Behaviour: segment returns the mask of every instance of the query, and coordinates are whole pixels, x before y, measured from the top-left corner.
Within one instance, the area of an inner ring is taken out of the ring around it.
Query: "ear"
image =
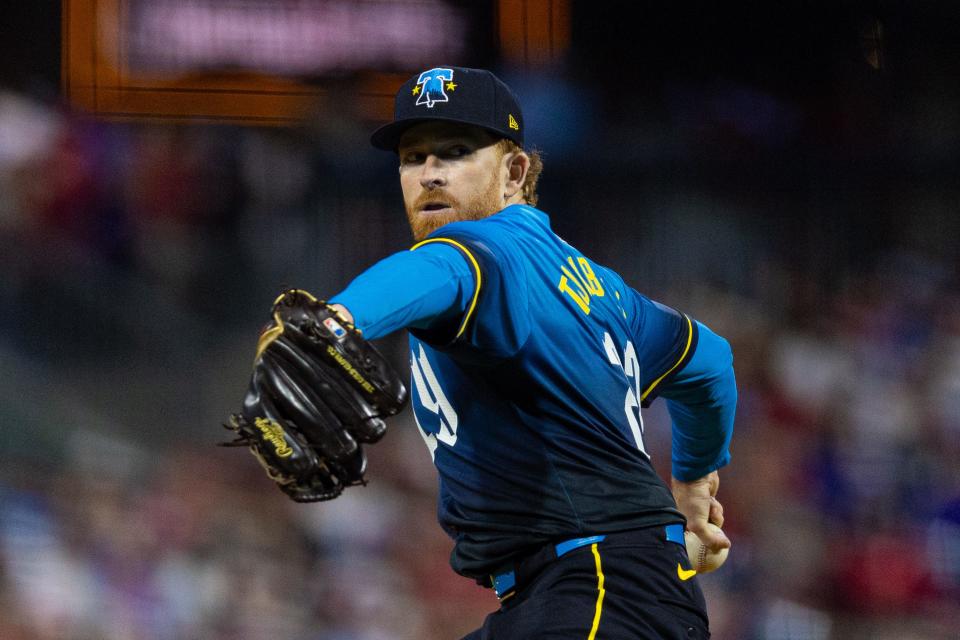
[[[503,161],[505,164],[505,173],[504,196],[505,200],[510,200],[520,193],[525,182],[530,164],[530,158],[524,151],[517,151],[505,154]]]

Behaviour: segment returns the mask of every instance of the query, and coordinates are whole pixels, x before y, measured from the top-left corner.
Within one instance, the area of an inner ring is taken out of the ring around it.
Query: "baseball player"
[[[402,86],[395,99],[395,120],[373,132],[372,145],[398,154],[401,189],[416,242],[410,251],[390,256],[363,273],[331,301],[369,340],[405,327],[410,331],[411,400],[416,421],[440,475],[439,521],[456,543],[450,560],[454,571],[494,588],[501,605],[470,638],[709,638],[704,601],[683,546],[684,525],[715,550],[730,547],[729,539],[705,523],[724,524],[716,470],[728,463],[736,400],[731,351],[727,342],[698,321],[638,294],[613,271],[595,263],[551,231],[549,216],[535,207],[539,159],[524,152],[524,118],[512,91],[488,70],[440,66],[415,75]],[[666,397],[673,424],[672,491],[660,480],[645,449],[641,409],[658,396]]]
[[[440,66],[415,75],[402,86],[395,99],[395,120],[372,133],[373,146],[396,153],[406,211],[416,242],[410,250],[387,257],[360,275],[328,302],[359,342],[408,328],[411,371],[410,398],[416,422],[439,474],[439,522],[455,543],[450,562],[455,571],[493,589],[501,604],[468,639],[599,638],[709,638],[704,599],[683,545],[685,525],[714,550],[729,548],[729,540],[708,522],[723,526],[717,470],[728,463],[736,399],[731,350],[727,342],[697,320],[642,296],[613,271],[594,262],[552,231],[548,215],[535,207],[539,157],[524,151],[524,117],[510,89],[488,70]],[[642,411],[657,395],[666,398],[673,424],[672,491],[660,479],[645,448]],[[289,460],[281,424],[247,413],[267,440],[259,446],[279,465]],[[259,351],[291,359],[277,346],[300,335],[282,326],[278,323],[263,335]],[[292,481],[283,486],[296,499],[314,499],[315,487],[297,489]],[[342,335],[341,323],[327,316],[323,324]],[[339,355],[337,360],[355,379],[363,363],[347,367]],[[260,401],[253,393],[248,408]]]

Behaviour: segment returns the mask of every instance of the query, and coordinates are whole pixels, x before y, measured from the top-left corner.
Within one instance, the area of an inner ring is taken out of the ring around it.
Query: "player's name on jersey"
[[[605,293],[603,287],[586,258],[581,256],[575,261],[572,256],[567,256],[567,262],[569,266],[561,264],[560,268],[562,273],[558,285],[559,290],[570,297],[585,315],[590,313],[590,303],[592,297],[602,297]]]

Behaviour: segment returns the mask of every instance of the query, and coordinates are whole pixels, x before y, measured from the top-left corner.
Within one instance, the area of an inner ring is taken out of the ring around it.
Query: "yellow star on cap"
[[[451,81],[446,84],[446,90],[450,91],[454,91],[456,89],[457,85]]]
[[[412,90],[412,94],[415,95],[419,94],[421,88],[420,85],[415,85]]]

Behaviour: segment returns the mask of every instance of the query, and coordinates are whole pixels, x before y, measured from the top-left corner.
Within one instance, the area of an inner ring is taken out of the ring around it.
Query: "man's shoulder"
[[[462,244],[465,248],[474,250],[478,257],[484,255],[497,262],[517,256],[528,254],[532,247],[550,245],[556,242],[556,237],[550,229],[549,220],[545,214],[531,207],[524,205],[512,205],[482,220],[453,222],[438,229],[429,237],[436,240],[444,239]]]
[[[526,205],[510,205],[497,213],[479,220],[458,221],[447,224],[433,232],[430,237],[453,237],[460,236],[469,238],[497,240],[503,238],[512,238],[529,234],[550,233],[550,226],[549,217],[543,212],[533,207]]]

